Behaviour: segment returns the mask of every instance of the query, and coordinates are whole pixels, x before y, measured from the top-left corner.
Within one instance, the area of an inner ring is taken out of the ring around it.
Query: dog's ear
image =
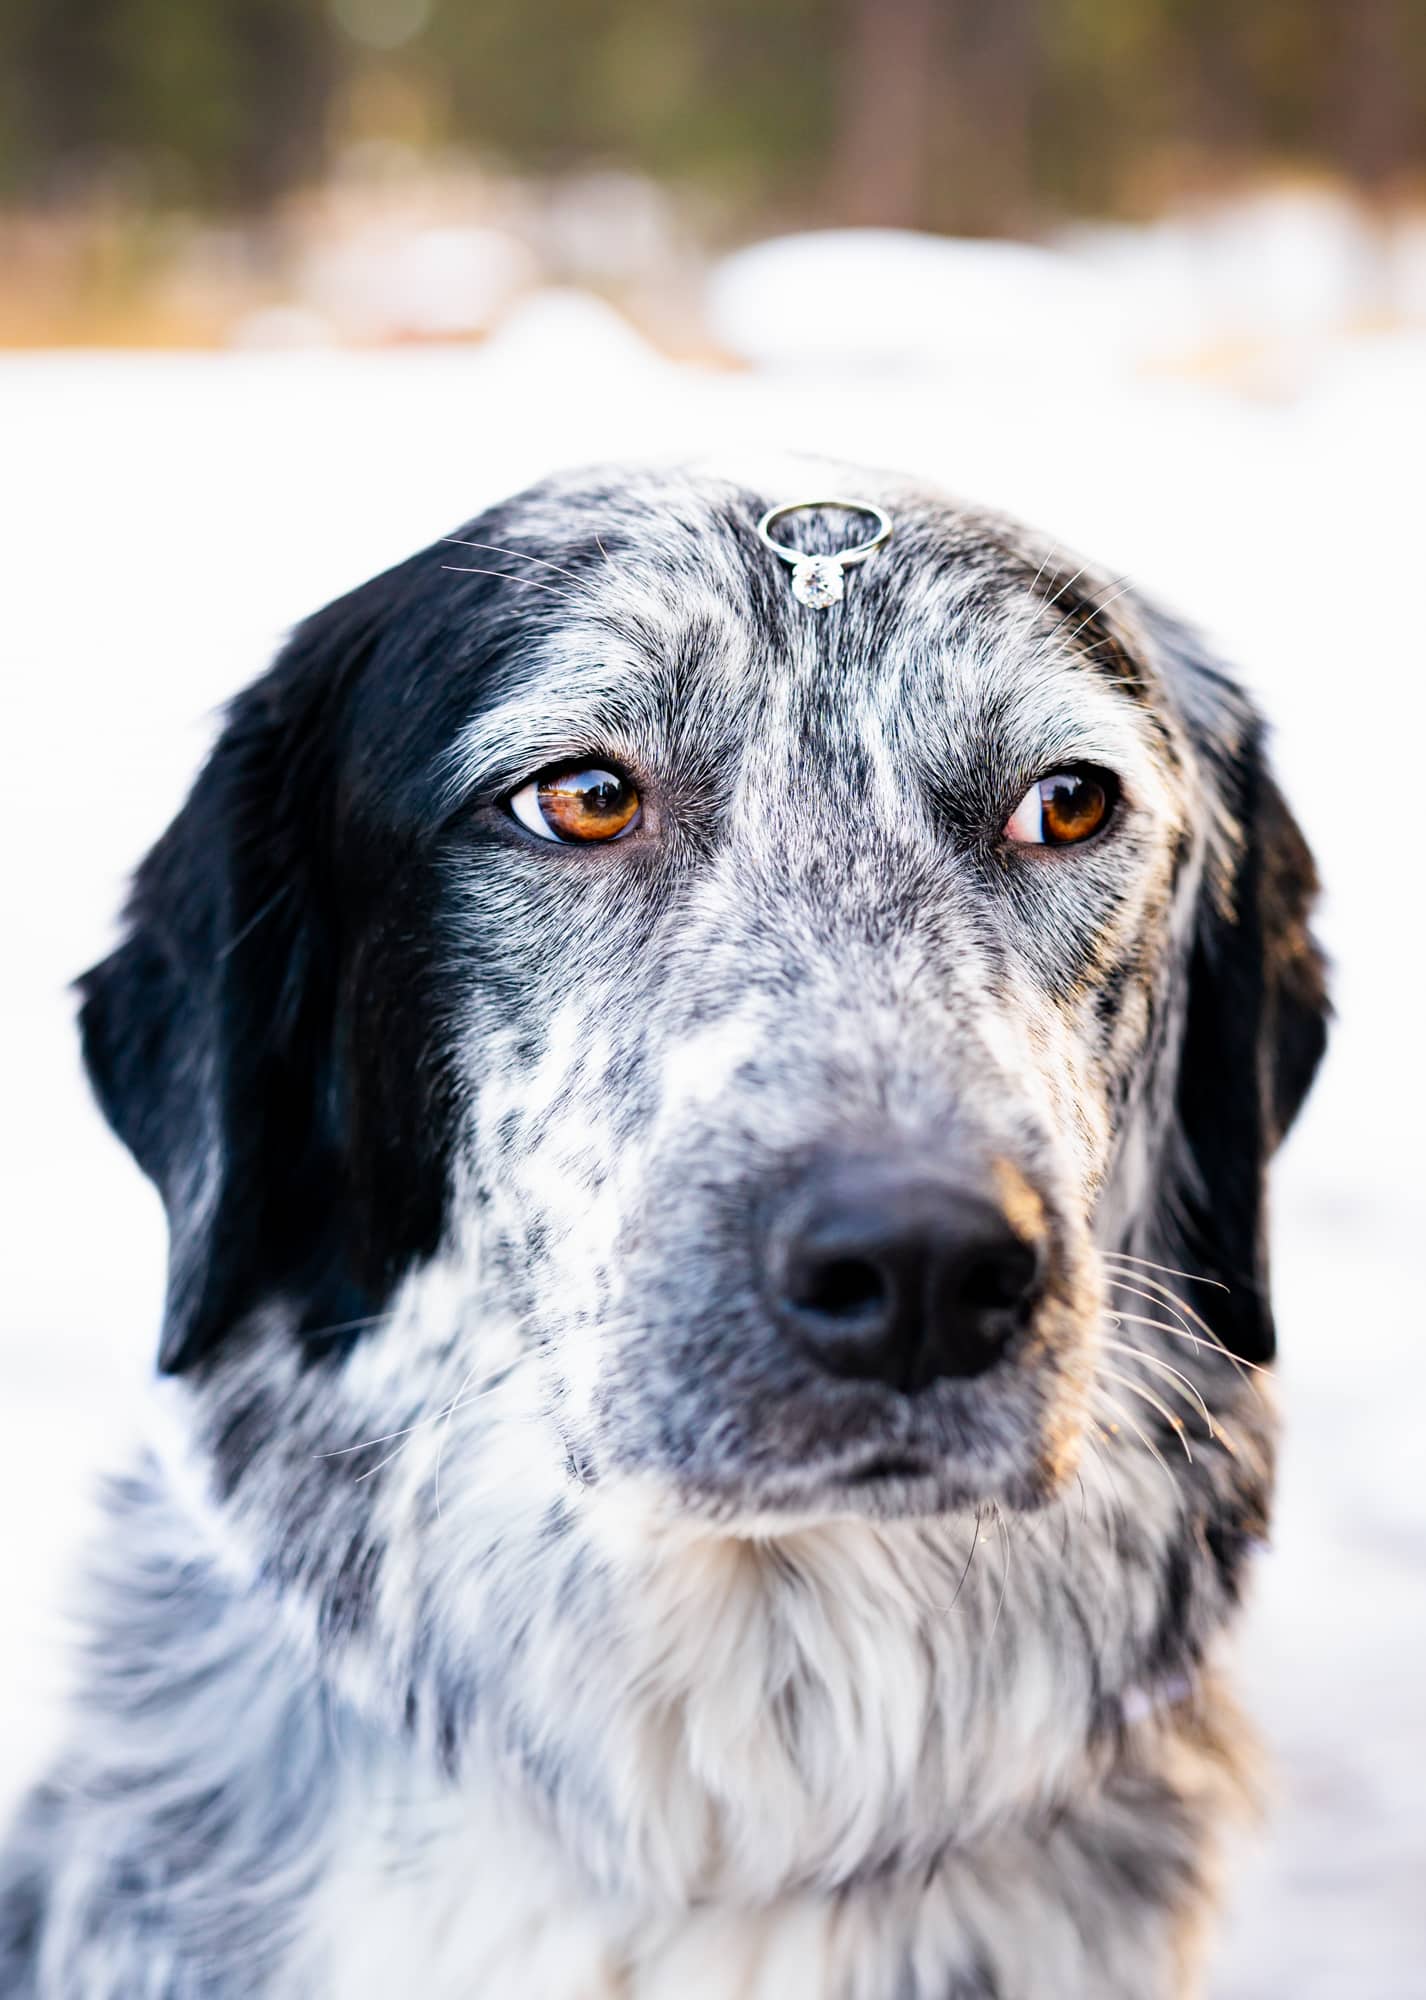
[[[189,799],[134,877],[124,943],[79,981],[83,1051],[90,1080],[109,1122],[162,1194],[171,1236],[160,1367],[169,1373],[187,1369],[265,1300],[288,1294],[323,1297],[323,1311],[349,1316],[334,1233],[341,1180],[338,1093],[333,1086],[333,993],[337,948],[320,879],[332,808],[334,750],[342,693],[373,643],[385,603],[378,579],[301,626],[271,671],[237,700]]]
[[[1199,893],[1177,1088],[1177,1121],[1181,1150],[1173,1219],[1188,1268],[1227,1287],[1203,1310],[1218,1337],[1240,1358],[1261,1364],[1276,1349],[1268,1280],[1266,1181],[1268,1162],[1302,1106],[1325,1046],[1329,1015],[1323,959],[1309,927],[1319,882],[1310,851],[1267,766],[1261,721],[1227,677],[1184,643],[1190,636],[1173,627],[1179,670],[1174,687],[1214,797],[1215,835]]]

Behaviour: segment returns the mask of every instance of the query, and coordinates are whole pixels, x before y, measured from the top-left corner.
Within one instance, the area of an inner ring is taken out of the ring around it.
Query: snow
[[[1323,865],[1340,1022],[1331,1062],[1278,1171],[1276,1245],[1287,1437],[1275,1550],[1262,1566],[1244,1651],[1246,1691],[1277,1756],[1277,1801],[1265,1842],[1233,1860],[1233,1909],[1212,1992],[1223,2000],[1403,2000],[1426,1989],[1426,1819],[1418,1803],[1426,1757],[1426,1489],[1418,1440],[1426,1360],[1413,1266],[1422,1231],[1419,890],[1413,890],[1423,721],[1417,494],[1426,441],[1426,334],[1344,335],[1307,292],[1310,341],[1271,400],[1144,371],[1145,341],[1114,330],[1114,298],[1174,296],[1174,261],[1163,241],[1083,244],[1073,271],[1046,255],[917,244],[904,272],[897,247],[854,239],[779,259],[775,246],[723,268],[711,309],[743,371],[672,366],[599,302],[576,293],[529,294],[483,347],[349,354],[311,347],[209,356],[13,355],[0,360],[0,546],[8,555],[0,612],[8,1028],[0,1052],[5,1119],[0,1206],[11,1232],[0,1318],[0,1518],[5,1524],[0,1670],[0,1794],[15,1790],[51,1744],[64,1676],[64,1582],[97,1466],[121,1460],[149,1367],[161,1282],[162,1234],[156,1202],[89,1105],[79,1074],[64,983],[106,947],[126,872],[171,814],[211,732],[215,706],[255,672],[295,617],[553,465],[637,455],[804,448],[907,468],[1036,520],[1188,610],[1215,633],[1276,718],[1280,769]],[[840,260],[852,338],[814,340]],[[1084,273],[1113,266],[1129,289],[1097,301]],[[922,337],[931,313],[960,324]]]
[[[1054,326],[1054,366],[1103,374],[1123,365],[1125,328],[1115,310],[1116,288],[1096,280],[1069,258],[1029,245],[1000,242],[964,243],[948,258],[944,240],[910,230],[823,230],[751,246],[727,258],[713,274],[709,289],[711,327],[731,352],[765,367],[803,371],[810,365],[884,371],[893,368],[935,371],[986,365],[1002,376],[1015,366],[1037,370],[1047,361],[1045,329]]]
[[[307,308],[321,324],[340,325],[364,343],[413,337],[450,337],[485,330],[495,323],[515,296],[530,285],[537,265],[531,253],[516,237],[492,228],[448,224],[411,229],[396,221],[373,223],[345,238],[326,239],[307,254],[300,284]],[[244,324],[245,344],[265,344],[252,322],[271,318],[270,312],[251,316]]]

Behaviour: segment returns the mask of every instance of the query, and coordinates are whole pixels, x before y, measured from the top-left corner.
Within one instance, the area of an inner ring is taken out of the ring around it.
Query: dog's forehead
[[[790,572],[761,539],[757,526],[767,510],[788,500],[790,487],[769,483],[767,473],[740,479],[704,471],[645,472],[547,482],[499,510],[500,522],[531,552],[541,545],[558,560],[587,558],[591,544],[601,560],[594,566],[580,560],[580,577],[590,593],[634,621],[645,613],[657,624],[697,618],[713,602],[772,637],[790,641],[822,639],[842,626],[799,603],[790,590]],[[843,612],[872,612],[883,624],[933,619],[974,591],[989,601],[1030,585],[1048,548],[1012,523],[887,474],[817,463],[787,471],[792,491],[827,496],[826,510],[810,505],[786,517],[777,530],[778,541],[807,554],[831,554],[853,545],[866,524],[835,510],[834,494],[884,509],[893,530],[888,545],[856,572]]]
[[[1072,733],[1088,713],[1129,726],[1123,691],[1140,671],[1081,633],[1080,605],[1108,594],[1114,580],[1066,567],[1068,561],[1012,524],[885,476],[832,468],[820,488],[875,500],[893,519],[892,542],[847,575],[847,597],[829,613],[810,609],[793,597],[787,567],[758,539],[757,520],[779,491],[706,475],[652,474],[551,482],[474,524],[467,539],[520,593],[524,631],[496,685],[463,730],[455,761],[467,772],[481,769],[517,741],[530,756],[563,754],[601,724],[646,740],[690,721],[742,735],[772,725],[787,745],[809,721],[874,721],[882,731],[970,723],[991,712],[1047,739]],[[824,551],[837,548],[846,517],[814,512],[796,516],[797,546]]]

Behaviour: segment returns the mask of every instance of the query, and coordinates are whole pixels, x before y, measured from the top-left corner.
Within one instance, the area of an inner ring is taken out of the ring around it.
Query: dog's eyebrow
[[[497,693],[460,726],[436,768],[442,811],[457,810],[477,787],[516,779],[569,754],[627,755],[631,743],[658,744],[677,723],[695,686],[727,690],[744,681],[754,656],[741,620],[711,589],[672,603],[657,579],[624,578],[616,605],[562,622],[504,665]]]
[[[1107,615],[1113,604],[1136,589],[1132,579],[1122,573],[1100,586],[1089,584],[1077,588],[1085,574],[1085,565],[1072,570],[1044,561],[1030,581],[1031,594],[1068,629],[1062,638],[1074,653],[1144,704],[1156,699],[1142,667]]]
[[[565,756],[624,756],[642,708],[638,678],[623,661],[586,662],[582,671],[556,689],[520,692],[469,719],[441,758],[438,773],[444,811],[456,811],[475,790],[499,783],[511,783]]]

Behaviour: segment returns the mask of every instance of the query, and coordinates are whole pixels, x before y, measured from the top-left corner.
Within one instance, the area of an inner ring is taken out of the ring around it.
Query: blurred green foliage
[[[633,168],[698,193],[726,218],[880,222],[986,230],[1031,226],[1042,216],[1132,210],[1211,177],[1274,162],[1330,168],[1375,191],[1407,183],[1426,155],[1426,6],[1419,0],[312,0],[309,0],[0,0],[0,186],[12,200],[43,202],[112,187],[139,202],[254,212],[317,178],[352,140],[390,137],[434,151],[454,147],[536,174],[595,164]]]

